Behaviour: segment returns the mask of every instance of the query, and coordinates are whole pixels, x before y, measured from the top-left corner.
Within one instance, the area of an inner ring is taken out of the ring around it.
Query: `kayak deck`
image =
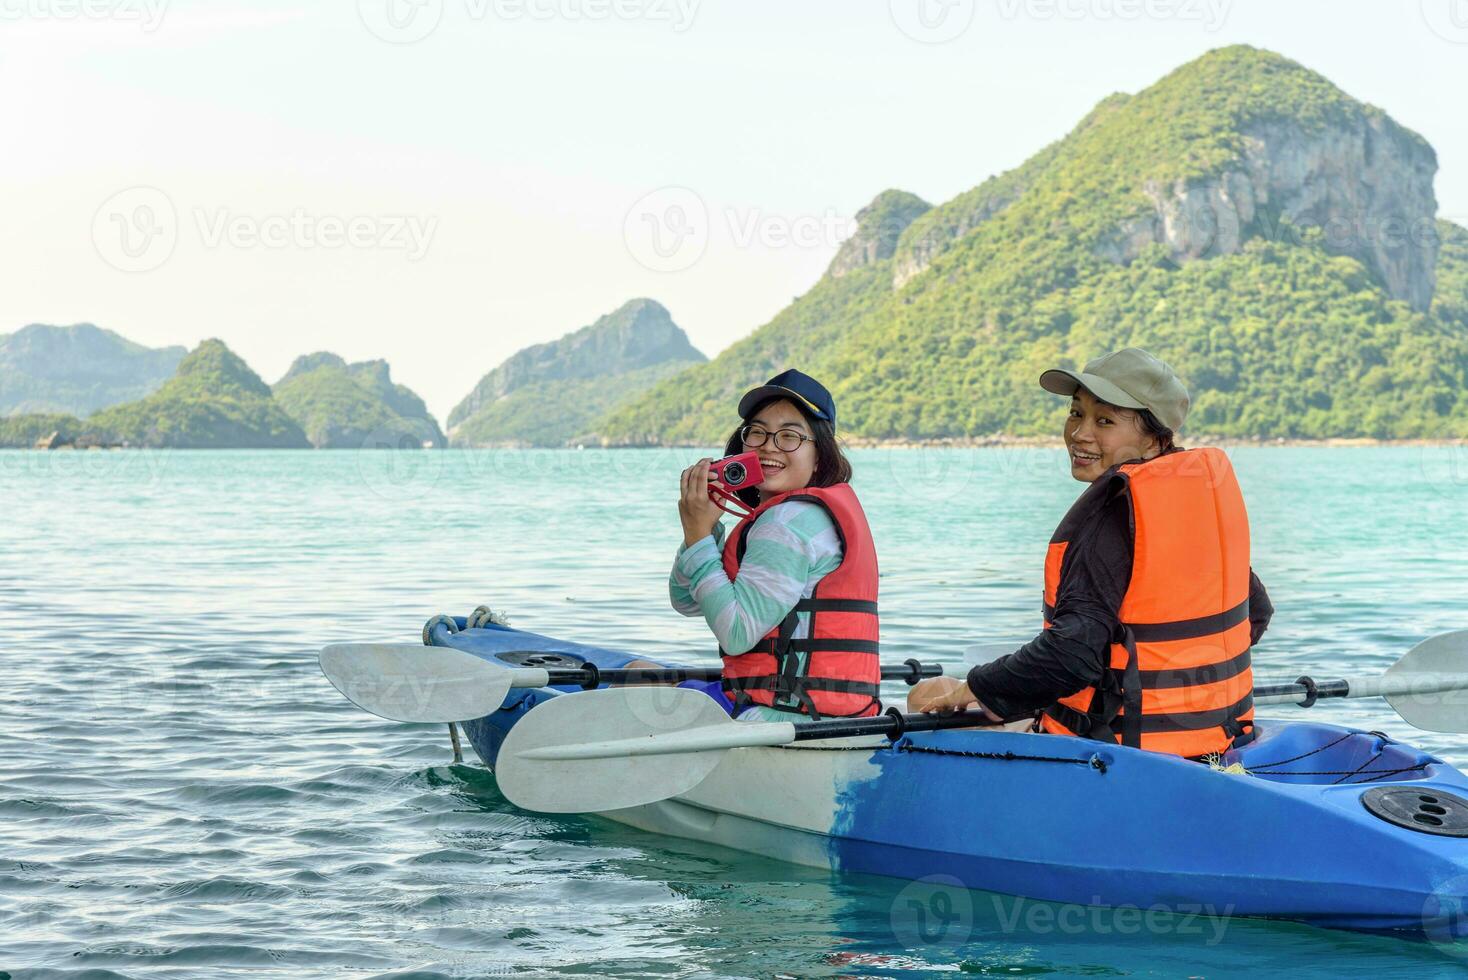
[[[1197,913],[1288,918],[1333,927],[1456,936],[1468,933],[1468,841],[1430,825],[1444,800],[1468,799],[1468,777],[1437,758],[1380,734],[1306,722],[1262,720],[1258,738],[1218,760],[1227,772],[1184,759],[1064,736],[976,730],[911,733],[894,744],[878,739],[731,751],[705,781],[679,798],[601,815],[652,832],[704,841],[806,865],[916,879],[939,876],[969,887],[1059,902]],[[514,666],[548,657],[618,668],[634,658],[627,654],[501,627],[435,633],[435,641]],[[501,710],[463,726],[476,751],[491,768],[505,733],[527,712],[558,689],[513,691]],[[1410,806],[1406,827],[1377,815],[1362,798],[1385,787]]]

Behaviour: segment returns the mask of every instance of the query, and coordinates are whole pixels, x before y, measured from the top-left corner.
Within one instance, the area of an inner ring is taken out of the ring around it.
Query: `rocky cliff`
[[[1364,107],[1348,116],[1314,128],[1286,119],[1255,123],[1241,130],[1241,150],[1236,159],[1212,177],[1164,183],[1148,182],[1144,189],[1154,208],[1124,223],[1098,246],[1098,254],[1120,264],[1135,260],[1149,244],[1164,244],[1173,260],[1182,262],[1237,253],[1249,239],[1313,238],[1329,253],[1354,257],[1374,273],[1390,295],[1421,311],[1429,307],[1433,298],[1438,245],[1433,180],[1437,167],[1435,152],[1424,140],[1379,113]]]
[[[931,205],[915,195],[900,190],[887,190],[877,196],[870,204],[858,211],[855,231],[841,246],[828,269],[828,275],[836,279],[852,271],[891,258],[900,238],[913,222],[931,209]]]

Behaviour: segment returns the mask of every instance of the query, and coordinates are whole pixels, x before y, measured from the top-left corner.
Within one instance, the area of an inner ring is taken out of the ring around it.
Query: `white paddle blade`
[[[626,754],[595,758],[543,758],[547,755],[577,755],[572,746],[686,735],[705,745],[722,733],[738,734],[743,725],[730,719],[721,706],[701,691],[668,687],[626,687],[556,696],[535,707],[511,729],[500,749],[494,766],[499,789],[509,801],[526,810],[557,813],[598,812],[642,805],[682,794],[702,782],[718,765],[726,750],[722,747],[649,757]],[[547,752],[564,746],[570,752]]]
[[[1468,686],[1468,630],[1459,630],[1434,636],[1415,646],[1383,675],[1383,681],[1408,681],[1412,683],[1407,693],[1387,692],[1387,701],[1408,723],[1427,731],[1468,734]]]
[[[333,644],[322,649],[319,663],[328,680],[351,702],[380,717],[403,722],[434,723],[473,720],[498,710],[516,679],[510,671],[464,651],[451,648],[403,644]]]

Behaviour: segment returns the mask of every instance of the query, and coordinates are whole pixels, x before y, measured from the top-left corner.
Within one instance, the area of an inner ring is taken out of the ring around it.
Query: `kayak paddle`
[[[1319,699],[1382,697],[1406,722],[1422,730],[1451,733],[1468,734],[1468,713],[1464,700],[1437,696],[1445,693],[1468,690],[1468,629],[1439,634],[1419,643],[1382,674],[1374,677],[1317,681],[1306,675],[1293,683],[1256,686],[1254,696],[1255,705],[1294,703],[1303,707],[1313,706]]]
[[[542,812],[599,812],[646,804],[685,793],[706,779],[731,748],[781,746],[809,740],[867,736],[901,737],[904,732],[993,725],[980,714],[903,714],[895,709],[874,717],[778,722],[742,722],[732,719],[719,704],[699,690],[673,688],[621,687],[550,698],[530,711],[510,729],[499,751],[495,766],[497,785],[508,800],[525,809]]]
[[[1468,703],[1433,696],[1468,689],[1468,629],[1440,634],[1419,643],[1380,676],[1319,682],[1306,675],[1291,683],[1255,686],[1254,704],[1289,704],[1310,708],[1320,699],[1382,697],[1410,724],[1422,730],[1468,734]],[[964,650],[964,667],[980,666],[1019,649],[1024,642],[1006,641],[975,645]]]
[[[599,669],[591,663],[578,668],[507,668],[456,648],[407,644],[336,644],[324,647],[319,658],[322,671],[337,690],[362,709],[391,720],[419,723],[457,722],[480,718],[500,708],[511,689],[577,685],[590,689],[602,684],[660,684],[720,680],[723,671],[718,667]],[[883,665],[881,677],[885,680],[902,680],[911,685],[924,678],[942,675],[942,665],[923,664],[912,658],[901,665]]]

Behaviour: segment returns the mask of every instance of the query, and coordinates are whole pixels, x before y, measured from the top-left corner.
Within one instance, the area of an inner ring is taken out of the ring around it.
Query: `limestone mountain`
[[[119,443],[135,446],[182,448],[309,448],[310,444],[299,426],[276,403],[268,386],[220,340],[206,340],[183,359],[174,375],[155,392],[140,400],[106,409],[85,420],[86,434],[106,443]]]
[[[272,387],[276,402],[299,425],[316,448],[360,448],[368,444],[399,444],[407,438],[417,445],[428,443],[439,449],[446,444],[445,437],[421,399],[410,388],[392,382],[388,364],[380,359],[349,364],[335,353],[319,352],[298,357],[284,376]]]
[[[595,421],[631,397],[635,398],[656,382],[689,366],[706,361],[662,305],[650,299],[634,299],[587,326],[557,340],[525,348],[488,373],[448,417],[453,444],[467,446],[506,445],[560,446],[586,438]]]
[[[1145,347],[1172,363],[1194,392],[1194,408],[1185,432],[1237,436],[1468,436],[1468,231],[1437,219],[1432,183],[1437,161],[1431,146],[1378,109],[1356,101],[1323,77],[1278,54],[1237,45],[1209,52],[1135,95],[1108,95],[1071,132],[1017,167],[929,210],[913,197],[885,191],[863,214],[863,225],[821,280],[763,327],[707,364],[691,368],[609,414],[596,426],[610,444],[709,443],[726,431],[737,393],[780,369],[797,366],[824,380],[838,399],[845,432],[882,439],[1057,434],[1064,408],[1035,385],[1040,371],[1130,344]]]
[[[67,326],[32,324],[0,338],[0,416],[28,413],[48,413],[84,416],[100,408],[143,397],[160,387],[173,373],[187,351],[181,346],[151,349],[128,340],[114,332],[88,323]]]
[[[838,278],[854,270],[892,257],[905,230],[917,219],[931,210],[931,205],[915,195],[899,190],[886,190],[856,214],[857,231],[843,243],[828,269],[828,275]]]

